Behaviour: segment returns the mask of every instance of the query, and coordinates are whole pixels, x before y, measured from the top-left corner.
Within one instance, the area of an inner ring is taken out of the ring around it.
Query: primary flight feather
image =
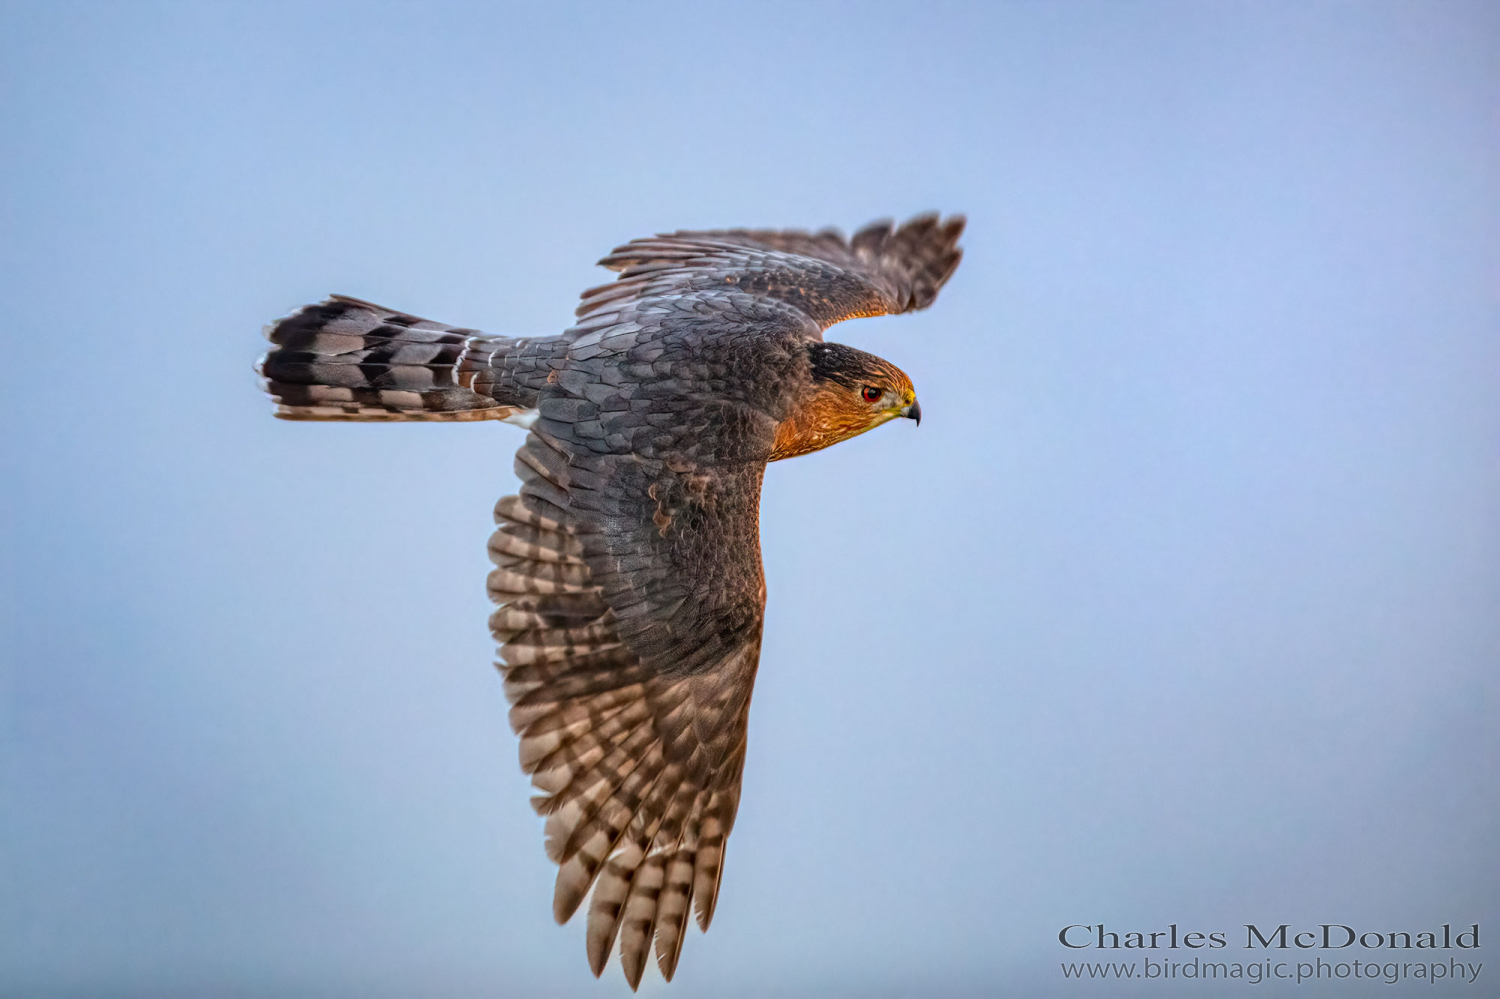
[[[619,278],[582,294],[577,324],[554,338],[508,338],[443,325],[342,296],[305,307],[267,328],[273,347],[259,365],[279,417],[294,420],[506,420],[530,429],[514,463],[521,490],[498,501],[488,591],[499,607],[490,618],[523,767],[541,793],[532,803],[545,818],[546,852],[558,865],[553,915],[565,923],[590,894],[585,947],[596,976],[617,944],[626,980],[637,988],[653,943],[660,972],[672,979],[691,909],[704,930],[711,922],[739,797],[751,691],[758,663],[765,595],[759,548],[759,493],[767,462],[819,450],[898,417],[921,418],[913,386],[901,369],[873,355],[823,340],[823,330],[844,319],[925,309],[958,266],[963,218],[928,214],[902,224],[872,223],[847,240],[837,232],[734,230],[672,233],[629,242],[600,261]]]

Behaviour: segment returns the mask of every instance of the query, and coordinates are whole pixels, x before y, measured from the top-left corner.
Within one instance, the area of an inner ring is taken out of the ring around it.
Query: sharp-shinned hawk
[[[524,770],[542,794],[532,801],[545,818],[546,854],[558,864],[554,916],[564,923],[590,893],[585,949],[597,976],[618,940],[624,974],[635,989],[653,942],[660,971],[672,979],[692,907],[703,930],[712,918],[740,792],[750,698],[759,656],[765,594],[759,547],[758,498],[767,462],[819,450],[898,417],[921,418],[913,386],[901,369],[871,354],[823,340],[823,330],[846,318],[907,312],[928,306],[959,263],[963,218],[929,214],[902,224],[872,223],[847,240],[836,231],[682,231],[629,242],[601,260],[619,279],[583,293],[576,325],[554,338],[509,338],[454,328],[340,296],[303,308],[268,328],[272,348],[259,367],[281,418],[293,420],[507,420],[530,430],[514,461],[522,488],[498,502],[488,591],[499,607],[490,618]]]

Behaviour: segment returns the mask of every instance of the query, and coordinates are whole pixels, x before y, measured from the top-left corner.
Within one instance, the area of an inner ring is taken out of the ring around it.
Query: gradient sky
[[[1500,8],[1452,3],[529,5],[0,3],[0,292],[6,360],[4,656],[0,699],[0,991],[15,995],[602,996],[628,993],[617,965],[591,980],[580,925],[552,925],[551,881],[486,634],[485,542],[521,433],[498,425],[312,425],[275,422],[252,373],[263,323],[334,291],[501,334],[557,332],[612,245],[662,228],[856,225],[933,208],[967,213],[966,260],[931,311],[840,326],[830,335],[892,359],[915,378],[925,417],[769,470],[761,525],[770,597],[743,797],[713,931],[689,938],[673,985],[649,970],[642,995],[1103,995],[1061,978],[1061,926],[1228,931],[1237,945],[1247,922],[1415,930],[1479,922],[1500,941],[1496,704],[1500,618]],[[1365,995],[1386,986],[1321,983],[1259,995]],[[1481,995],[1500,972],[1490,961],[1478,987],[1423,988],[1426,995]],[[1213,994],[1160,981],[1110,995]]]

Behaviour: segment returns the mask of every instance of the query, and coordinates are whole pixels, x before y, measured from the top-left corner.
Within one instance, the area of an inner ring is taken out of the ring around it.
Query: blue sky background
[[[1226,930],[1237,949],[1246,922],[1415,930],[1477,922],[1500,935],[1495,701],[1500,632],[1500,22],[1494,5],[1428,3],[571,5],[8,3],[0,4],[0,295],[5,355],[4,669],[0,673],[0,989],[11,995],[625,995],[617,964],[593,982],[578,925],[551,924],[551,881],[486,635],[485,542],[521,433],[503,425],[303,426],[274,421],[252,373],[264,322],[336,290],[457,324],[528,336],[560,330],[604,251],[629,237],[688,226],[843,226],[935,208],[969,215],[965,263],[930,312],[842,325],[831,336],[887,356],[914,376],[925,417],[769,470],[761,523],[770,599],[743,799],[713,931],[688,940],[675,984],[649,973],[641,994],[679,996],[1100,994],[1061,980],[1059,928]],[[1378,985],[1325,984],[1262,994],[1363,995]],[[1113,995],[1213,992],[1161,981]]]

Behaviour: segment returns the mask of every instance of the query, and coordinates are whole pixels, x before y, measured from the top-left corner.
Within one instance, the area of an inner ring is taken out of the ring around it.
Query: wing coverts
[[[584,559],[584,547],[554,476],[566,458],[533,433],[517,458],[517,472],[524,482],[521,495],[503,498],[496,508],[497,530],[491,540],[490,596],[502,605],[491,616],[523,768],[541,793],[532,803],[546,818],[546,853],[558,865],[553,914],[562,923],[578,909],[592,885],[586,943],[590,965],[598,975],[618,939],[623,969],[632,987],[638,986],[653,939],[660,971],[669,981],[676,969],[690,908],[695,905],[700,928],[708,928],[717,898],[725,845],[737,809],[751,687],[758,659],[758,634],[705,674],[673,677],[643,665],[617,635],[618,618],[603,600]]]

